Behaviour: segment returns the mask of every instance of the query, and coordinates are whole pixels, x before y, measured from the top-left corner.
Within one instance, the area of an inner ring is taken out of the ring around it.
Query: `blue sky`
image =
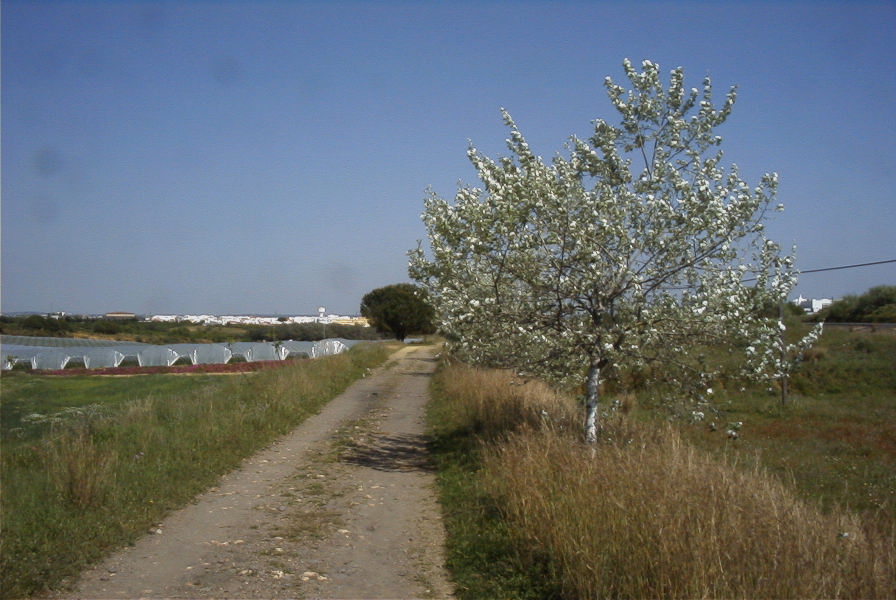
[[[427,186],[450,198],[460,182],[477,183],[465,153],[469,140],[492,157],[506,152],[499,107],[507,107],[535,151],[549,158],[571,134],[587,136],[593,118],[615,119],[601,84],[607,74],[622,82],[621,59],[651,59],[667,71],[681,64],[691,87],[710,74],[720,99],[733,83],[739,86],[738,104],[721,133],[727,157],[751,183],[767,170],[780,173],[779,198],[787,209],[769,224],[770,235],[786,247],[796,244],[798,268],[812,269],[896,258],[896,204],[891,177],[896,171],[896,4],[892,2],[239,2],[30,2],[3,0],[2,19],[2,311],[314,314],[320,304],[337,313],[356,313],[364,292],[407,279],[406,254],[425,234],[419,215]],[[804,275],[795,292],[811,297],[834,297],[896,282],[896,264]]]

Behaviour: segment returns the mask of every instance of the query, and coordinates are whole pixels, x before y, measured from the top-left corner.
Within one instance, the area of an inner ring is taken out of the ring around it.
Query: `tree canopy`
[[[378,331],[393,334],[398,340],[404,340],[410,333],[433,333],[434,310],[428,299],[427,291],[409,283],[401,283],[378,288],[370,292],[363,297],[360,309],[362,316],[366,317]]]
[[[429,251],[421,245],[410,253],[410,275],[429,291],[440,324],[455,352],[472,361],[511,368],[586,389],[586,439],[596,439],[599,383],[627,368],[642,369],[672,383],[687,397],[705,401],[711,393],[709,382],[722,367],[691,359],[687,350],[700,346],[740,352],[743,375],[780,375],[780,322],[764,315],[763,306],[783,300],[794,284],[793,259],[764,235],[763,222],[776,197],[777,174],[764,174],[753,187],[742,179],[736,165],[723,166],[717,128],[727,120],[735,104],[736,88],[730,88],[720,106],[714,106],[710,77],[704,79],[702,89],[685,87],[683,68],[673,69],[665,85],[658,65],[644,60],[640,72],[627,59],[623,64],[629,90],[606,78],[605,88],[620,121],[617,126],[597,118],[590,139],[571,138],[563,151],[548,162],[534,153],[508,112],[502,109],[510,155],[493,160],[470,145],[468,155],[483,186],[461,186],[451,203],[429,191],[422,217],[428,233]]]

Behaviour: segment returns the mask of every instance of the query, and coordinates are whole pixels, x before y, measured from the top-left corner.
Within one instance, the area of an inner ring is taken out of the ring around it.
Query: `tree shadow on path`
[[[366,467],[384,471],[434,471],[434,466],[430,458],[427,439],[424,435],[406,434],[375,435],[367,444],[351,447],[341,457],[342,462],[352,465]]]

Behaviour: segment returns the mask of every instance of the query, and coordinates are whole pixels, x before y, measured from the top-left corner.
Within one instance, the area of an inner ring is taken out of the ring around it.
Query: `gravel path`
[[[434,478],[426,452],[423,416],[430,376],[435,367],[434,348],[408,346],[395,353],[388,364],[357,383],[290,434],[247,461],[187,507],[171,515],[131,547],[122,550],[84,574],[67,598],[450,598],[452,591],[443,567],[444,532],[434,492]]]

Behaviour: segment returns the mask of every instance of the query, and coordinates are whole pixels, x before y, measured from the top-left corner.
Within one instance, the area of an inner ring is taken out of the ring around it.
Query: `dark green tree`
[[[378,331],[393,334],[397,340],[403,340],[411,333],[420,333],[425,334],[434,332],[434,310],[429,301],[426,291],[419,287],[408,283],[401,283],[378,288],[365,295],[362,300],[360,311]]]
[[[36,315],[30,315],[22,320],[21,324],[22,328],[29,330],[36,333],[58,334],[70,330],[69,324],[64,320]]]
[[[815,314],[815,320],[831,322],[896,322],[896,286],[888,285],[882,285],[871,288],[861,295],[848,295]]]

